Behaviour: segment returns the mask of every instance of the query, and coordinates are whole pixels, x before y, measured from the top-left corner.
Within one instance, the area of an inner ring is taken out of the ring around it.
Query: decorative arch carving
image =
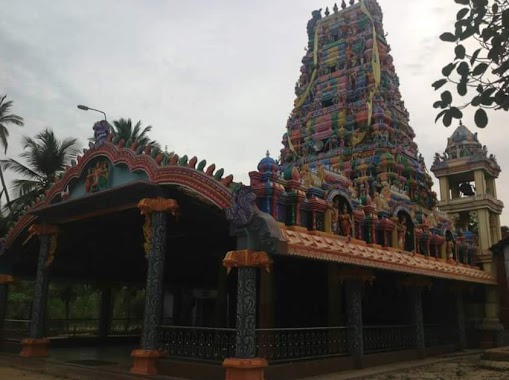
[[[182,164],[175,160],[164,166],[159,165],[154,158],[146,154],[138,154],[133,150],[119,147],[111,143],[104,143],[103,145],[87,150],[83,156],[79,156],[76,165],[68,167],[61,178],[47,192],[45,198],[30,208],[35,209],[49,205],[75,180],[81,178],[85,169],[91,161],[99,157],[105,157],[114,165],[124,164],[131,172],[138,171],[145,172],[150,183],[162,185],[175,185],[184,187],[200,197],[205,199],[221,209],[230,208],[232,201],[232,193],[228,186],[232,179],[231,175],[224,179],[216,178],[213,174],[215,164],[210,165],[205,172],[194,167],[196,159],[191,159],[189,163]],[[9,232],[6,241],[6,246],[10,246],[19,234],[37,218],[30,214],[23,214]]]

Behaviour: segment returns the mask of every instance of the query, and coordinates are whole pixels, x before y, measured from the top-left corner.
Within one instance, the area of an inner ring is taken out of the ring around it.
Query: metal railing
[[[225,328],[192,327],[180,326],[168,326],[164,325],[159,327],[159,348],[165,351],[169,357],[205,361],[222,361],[226,358],[235,356],[235,338],[236,330]]]
[[[256,335],[258,355],[265,358],[270,362],[276,362],[322,358],[348,354],[347,339],[347,327],[318,327],[316,328],[297,328],[261,329],[256,329]]]
[[[51,319],[47,321],[46,330],[46,335],[51,337],[60,336],[69,336],[73,337],[80,336],[95,336],[99,335],[99,319]],[[138,335],[141,333],[142,323],[142,319],[128,319],[112,319],[108,335]],[[29,336],[31,320],[27,320],[5,319],[3,327],[3,336],[7,338],[24,338]]]
[[[94,336],[98,335],[99,331],[99,326],[98,328],[99,320],[97,319],[52,319],[47,322],[46,332],[47,336],[70,336],[74,337],[79,336]]]
[[[19,339],[28,337],[29,335],[31,321],[22,319],[4,319],[2,331],[2,337],[10,339]]]
[[[416,344],[416,327],[413,325],[384,325],[380,326],[363,326],[363,334],[364,352],[367,353],[402,350],[415,348]]]
[[[110,330],[108,335],[140,335],[142,330],[143,323],[143,319],[124,318],[122,319],[118,318],[111,321]]]

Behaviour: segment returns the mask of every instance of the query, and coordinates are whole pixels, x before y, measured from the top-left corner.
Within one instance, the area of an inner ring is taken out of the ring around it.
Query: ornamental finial
[[[268,149],[266,152],[266,157],[270,157],[270,153]]]

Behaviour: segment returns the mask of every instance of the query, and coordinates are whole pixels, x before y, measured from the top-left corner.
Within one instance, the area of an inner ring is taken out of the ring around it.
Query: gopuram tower
[[[428,174],[422,157],[414,140],[415,134],[409,123],[409,115],[401,98],[398,79],[383,28],[381,8],[375,0],[363,0],[347,7],[343,0],[341,11],[335,4],[331,13],[327,8],[323,17],[320,11],[314,11],[307,27],[309,41],[306,55],[302,58],[301,74],[295,88],[297,98],[287,123],[280,160],[281,170],[285,179],[299,177],[303,185],[312,185],[326,191],[326,200],[332,204],[336,195],[341,196],[333,207],[342,210],[346,208],[360,224],[365,224],[356,206],[372,205],[385,213],[383,219],[389,223],[403,223],[408,236],[404,243],[400,243],[401,249],[414,251],[418,239],[412,239],[414,224],[429,225],[436,228],[442,216],[431,212],[436,205],[436,194],[431,191],[432,179]],[[377,239],[367,236],[371,242]],[[357,237],[363,234],[359,229]]]

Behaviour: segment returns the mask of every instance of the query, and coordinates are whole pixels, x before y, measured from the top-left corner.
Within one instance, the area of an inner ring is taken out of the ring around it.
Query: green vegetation
[[[155,141],[149,139],[148,134],[151,130],[153,126],[148,126],[142,129],[142,124],[140,120],[133,126],[130,118],[127,119],[121,118],[120,119],[113,121],[113,133],[115,137],[119,140],[124,140],[129,147],[133,142],[136,142],[138,146],[146,146],[150,145],[159,149],[160,149],[159,144]]]
[[[56,177],[64,172],[65,168],[79,152],[76,138],[66,138],[60,141],[50,129],[45,129],[33,138],[24,136],[23,141],[24,152],[19,155],[27,163],[26,165],[19,161],[12,159],[8,159],[0,161],[1,166],[7,170],[11,170],[21,175],[26,178],[15,179],[12,184],[19,197],[10,203],[11,209],[15,212],[19,212],[28,204],[32,202],[41,195],[54,184]]]
[[[463,115],[462,109],[468,106],[476,108],[474,120],[477,127],[484,128],[488,123],[487,109],[502,110],[509,111],[509,0],[455,0],[455,2],[463,6],[457,13],[454,32],[443,33],[440,37],[442,41],[453,43],[455,59],[442,68],[443,78],[434,82],[432,86],[437,90],[449,83],[456,86],[455,92],[462,97],[466,96],[470,91],[471,99],[460,105],[453,103],[453,96],[449,90],[442,91],[440,100],[436,101],[433,106],[442,110],[437,114],[436,121],[442,119],[443,124],[447,127],[451,125],[453,119],[461,119]]]
[[[12,101],[5,101],[6,95],[0,99],[0,144],[4,149],[4,155],[7,151],[8,145],[8,140],[9,134],[8,125],[24,126],[23,118],[17,115],[9,113],[13,103]],[[10,200],[7,187],[4,178],[2,167],[0,165],[0,179],[2,186],[2,192],[5,196],[8,205],[10,204]],[[1,192],[0,195],[1,198]]]

